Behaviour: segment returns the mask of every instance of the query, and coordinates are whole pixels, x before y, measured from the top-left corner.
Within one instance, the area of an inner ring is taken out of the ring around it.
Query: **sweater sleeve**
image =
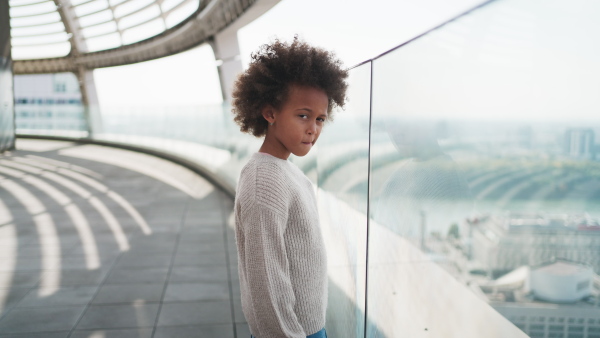
[[[294,309],[296,301],[290,278],[289,264],[284,237],[287,221],[287,214],[280,211],[282,196],[277,196],[272,200],[263,196],[256,196],[256,200],[251,211],[246,213],[247,218],[241,220],[244,225],[244,237],[246,276],[250,290],[250,299],[254,321],[257,325],[259,332],[252,332],[259,338],[279,338],[284,337],[305,338],[306,334],[299,322]],[[260,183],[255,193],[261,195]],[[269,194],[270,198],[274,194]],[[272,203],[267,203],[269,199]]]

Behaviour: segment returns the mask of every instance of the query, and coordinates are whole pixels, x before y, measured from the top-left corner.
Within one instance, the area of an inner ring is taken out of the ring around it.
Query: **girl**
[[[331,120],[332,109],[336,106],[344,107],[347,72],[332,53],[309,45],[295,37],[291,45],[277,40],[254,53],[249,67],[236,81],[233,96],[233,112],[241,130],[265,139],[258,153],[253,154],[240,173],[235,202],[235,216],[242,308],[253,336],[257,338],[307,337],[316,338],[326,337],[324,326],[327,301],[327,265],[326,252],[320,230],[316,199],[311,182],[298,167],[287,160],[290,155],[305,156],[315,144],[326,121]]]

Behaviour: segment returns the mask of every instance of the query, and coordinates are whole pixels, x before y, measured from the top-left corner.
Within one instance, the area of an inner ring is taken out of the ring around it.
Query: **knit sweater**
[[[290,162],[267,154],[254,153],[241,172],[236,194],[235,205],[236,240],[238,252],[238,268],[240,280],[242,309],[252,334],[258,338],[280,338],[284,337],[303,338],[324,328],[327,302],[327,261],[324,243],[320,230],[316,198],[310,181],[297,166]]]

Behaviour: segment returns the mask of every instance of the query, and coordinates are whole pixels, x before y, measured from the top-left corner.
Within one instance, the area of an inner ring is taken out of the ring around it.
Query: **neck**
[[[285,160],[287,160],[291,153],[277,140],[274,138],[270,137],[268,132],[264,141],[259,151],[265,153],[269,154],[278,158]]]

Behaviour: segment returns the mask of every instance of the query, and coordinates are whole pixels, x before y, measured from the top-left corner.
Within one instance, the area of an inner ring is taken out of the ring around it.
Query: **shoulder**
[[[271,159],[263,155],[257,155],[255,154],[244,167],[241,172],[238,184],[238,194],[247,198],[251,198],[253,203],[264,206],[286,214],[291,194],[290,190],[292,186],[290,183],[289,163],[284,160],[279,160]]]
[[[256,171],[257,173],[255,160],[250,159],[244,166],[240,172],[239,178],[237,183],[236,192],[236,202],[243,206],[246,206],[254,203],[255,199]]]
[[[292,186],[290,183],[289,163],[286,161],[279,161],[267,159],[262,161],[257,161],[256,168],[256,199],[257,203],[274,208],[279,211],[286,212],[288,204],[291,194],[290,190]]]
[[[266,155],[254,154],[242,169],[240,173],[240,177],[239,182],[247,183],[251,183],[254,185],[268,186],[272,183],[284,182],[290,179],[291,165],[284,160],[266,158]]]

